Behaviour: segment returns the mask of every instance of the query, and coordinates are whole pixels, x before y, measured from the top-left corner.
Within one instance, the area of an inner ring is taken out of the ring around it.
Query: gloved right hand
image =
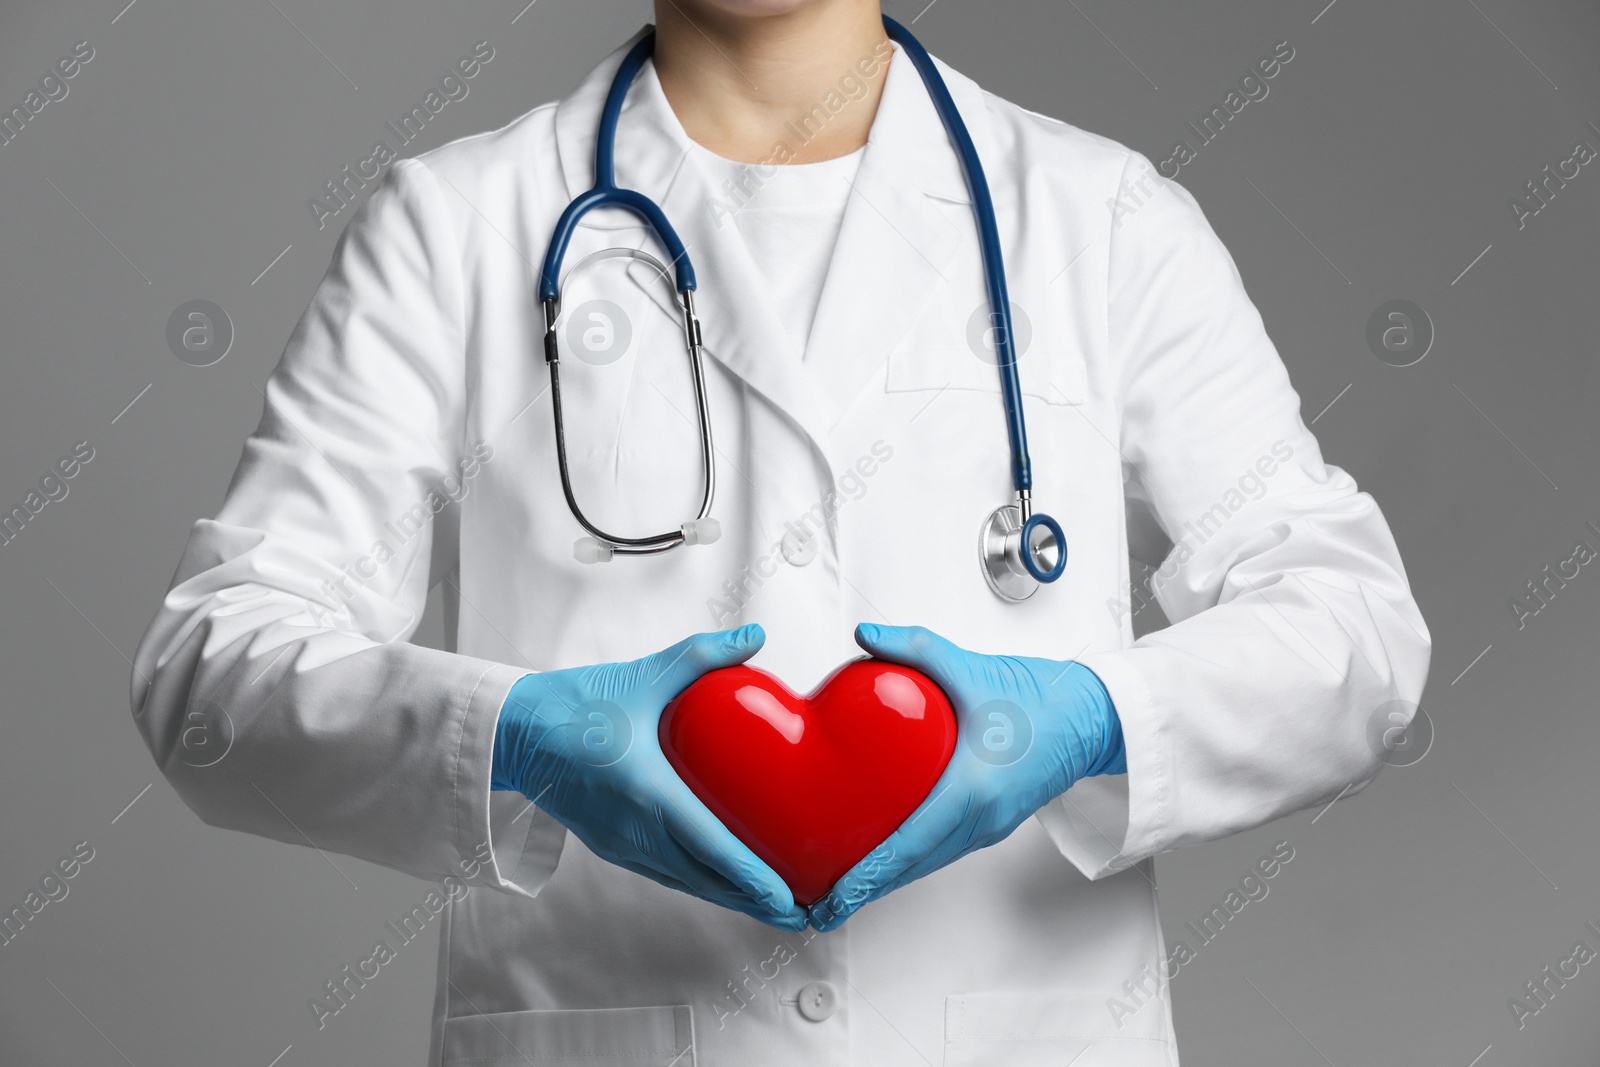
[[[666,704],[705,672],[742,663],[760,650],[765,634],[757,624],[733,630],[695,635],[658,653],[633,661],[530,674],[515,682],[500,712],[493,751],[491,788],[520,791],[603,859],[665,885],[791,931],[803,929],[807,918],[784,881],[721,823],[681,780],[660,749],[658,723]]]

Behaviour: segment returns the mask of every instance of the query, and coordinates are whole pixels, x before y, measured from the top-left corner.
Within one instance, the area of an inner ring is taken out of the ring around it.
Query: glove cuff
[[[529,729],[533,724],[533,705],[530,681],[538,676],[529,673],[512,685],[500,710],[496,724],[491,762],[491,790],[520,791],[523,767],[530,747]]]
[[[1109,774],[1127,774],[1126,748],[1120,718],[1107,688],[1094,672],[1079,662],[1076,666],[1087,676],[1081,680],[1086,696],[1094,702],[1101,718],[1103,744],[1100,755],[1083,777],[1090,777]]]

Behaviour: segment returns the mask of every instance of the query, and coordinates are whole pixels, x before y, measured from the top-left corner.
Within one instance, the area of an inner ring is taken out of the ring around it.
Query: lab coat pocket
[[[676,1067],[693,1067],[695,1061],[691,1007],[687,1005],[565,1010],[538,1010],[462,1016],[445,1020],[441,1067],[638,1067],[642,1064],[672,1064]]]
[[[1078,1067],[1171,1067],[1175,1062],[1165,1031],[1166,1014],[1160,1003],[1148,1003],[1144,1010],[1115,1019],[1108,1006],[1113,994],[1080,992],[1009,992],[953,995],[946,998],[944,1067],[1058,1067],[1069,1062]]]
[[[889,392],[949,389],[999,394],[1001,381],[986,304],[970,315],[957,314],[961,306],[936,300],[928,306],[923,321],[895,346],[889,356],[885,389]],[[1017,366],[1023,394],[1053,405],[1079,405],[1085,402],[1088,381],[1081,347],[1067,335],[1063,324],[1056,326],[1028,318],[1015,304],[1013,326],[1016,336]]]

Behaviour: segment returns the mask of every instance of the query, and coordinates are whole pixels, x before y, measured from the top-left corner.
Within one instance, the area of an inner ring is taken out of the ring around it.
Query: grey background
[[[1600,964],[1589,966],[1519,1033],[1506,1001],[1600,923],[1600,820],[1595,820],[1597,568],[1588,567],[1520,631],[1506,603],[1600,520],[1592,373],[1600,165],[1591,164],[1520,232],[1505,201],[1582,139],[1600,149],[1600,8],[1582,0],[1321,0],[1161,3],[1151,0],[922,0],[888,4],[935,52],[1001,95],[1161,157],[1252,63],[1287,38],[1298,55],[1182,175],[1235,256],[1329,456],[1378,498],[1396,533],[1436,646],[1425,706],[1438,737],[1422,763],[1388,769],[1365,794],[1157,862],[1169,938],[1203,915],[1280,839],[1296,858],[1173,983],[1185,1064],[1567,1064],[1591,1061],[1600,1042]],[[81,39],[97,54],[0,155],[0,352],[0,503],[7,509],[81,439],[97,456],[0,556],[5,711],[0,739],[0,910],[9,910],[80,839],[97,855],[0,957],[0,1061],[10,1064],[332,1064],[423,1061],[436,948],[418,941],[320,1033],[305,1001],[425,892],[423,883],[355,861],[203,827],[159,777],[127,713],[128,658],[165,588],[191,522],[216,510],[283,343],[320,277],[348,210],[320,232],[305,203],[482,39],[496,50],[463,101],[450,103],[408,152],[498,125],[565,90],[648,16],[644,3],[500,0],[443,3],[151,0],[11,0],[0,6],[0,107],[11,108]],[[1365,344],[1368,315],[1393,297],[1420,303],[1438,328],[1431,353],[1414,367],[1386,366]],[[227,358],[202,369],[180,362],[164,340],[169,313],[193,298],[221,304],[237,331]],[[417,640],[438,640],[437,610]]]

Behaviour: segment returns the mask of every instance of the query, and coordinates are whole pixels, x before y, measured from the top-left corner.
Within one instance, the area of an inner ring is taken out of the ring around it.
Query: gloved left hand
[[[664,705],[705,672],[745,662],[763,645],[764,632],[752,623],[736,630],[694,635],[656,654],[632,661],[576,667],[526,675],[512,686],[497,721],[491,769],[491,789],[517,790],[573,833],[599,858],[665,885],[787,930],[803,930],[806,916],[781,878],[715,817],[674,771],[660,747],[658,728]]]
[[[894,834],[841,878],[828,895],[810,907],[810,923],[823,932],[838,927],[862,905],[941,868],[971,852],[1001,842],[1037,810],[1083,777],[1126,772],[1126,757],[1120,721],[1108,692],[1095,674],[1077,662],[974,654],[923,628],[861,625],[856,629],[856,641],[873,656],[915,668],[930,677],[949,696],[958,720],[958,739],[949,763],[927,798]]]

